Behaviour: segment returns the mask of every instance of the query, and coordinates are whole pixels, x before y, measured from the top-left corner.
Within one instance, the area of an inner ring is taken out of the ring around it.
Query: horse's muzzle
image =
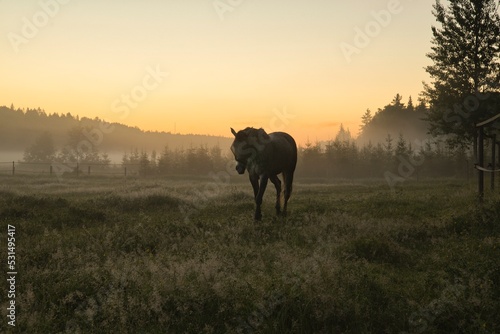
[[[240,163],[238,163],[236,167],[236,171],[241,175],[242,174],[244,174],[245,170],[245,165],[244,165]]]

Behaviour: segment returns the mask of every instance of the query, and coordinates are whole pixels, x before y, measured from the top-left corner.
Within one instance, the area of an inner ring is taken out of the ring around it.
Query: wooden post
[[[492,160],[491,166],[492,164],[492,170],[495,170],[496,168],[496,135],[493,135],[492,140],[492,155],[491,162]],[[495,172],[491,172],[491,176],[490,183],[491,181],[490,187],[491,185],[491,190],[494,191],[495,187]]]
[[[482,168],[484,167],[484,146],[483,148],[484,140],[484,131],[482,125],[480,128],[479,126],[478,147],[478,158],[477,162],[479,167]],[[482,170],[478,170],[478,186],[479,200],[482,201],[484,196],[484,173]]]
[[[499,169],[500,169],[500,140],[497,144],[498,148],[498,152],[497,156],[498,162],[496,163],[496,167],[494,168]],[[499,182],[498,182],[499,184],[499,189],[500,187],[500,177],[498,178]]]
[[[478,151],[478,159],[476,159],[477,164],[479,168],[478,181],[479,197],[482,201],[484,194],[484,183],[483,185],[484,177],[484,172],[480,169],[484,169],[484,131],[483,127],[491,125],[500,120],[500,113],[496,114],[498,115],[492,117],[489,119],[475,125],[478,129],[478,137],[479,140],[478,147],[474,149]],[[496,169],[495,163],[493,163],[493,170]],[[494,156],[495,155],[493,150],[492,152]]]
[[[465,164],[465,173],[466,181],[467,185],[471,185],[469,183],[469,161],[470,160],[466,159]]]
[[[79,163],[77,163],[76,166],[76,175],[78,178],[79,174]]]
[[[12,175],[15,175],[15,163],[13,160],[12,165]]]
[[[90,175],[91,171],[91,167],[89,164],[88,169],[88,175]]]
[[[125,177],[127,177],[127,167],[124,168]]]
[[[54,174],[53,173],[53,167],[54,166],[50,165],[50,175]]]

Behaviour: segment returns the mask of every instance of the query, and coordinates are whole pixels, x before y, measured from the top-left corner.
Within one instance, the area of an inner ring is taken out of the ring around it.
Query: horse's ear
[[[258,135],[260,139],[262,139],[269,140],[270,138],[269,136],[264,129],[260,128],[258,130]]]
[[[237,133],[236,132],[232,127],[231,130],[232,134],[236,137]]]

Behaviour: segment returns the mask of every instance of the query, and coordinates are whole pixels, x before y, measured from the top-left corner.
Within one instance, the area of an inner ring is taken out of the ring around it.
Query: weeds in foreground
[[[97,179],[60,184],[24,181],[17,185],[10,180],[0,188],[0,229],[5,232],[7,223],[15,225],[18,232],[18,317],[16,330],[20,332],[89,333],[117,332],[170,333],[311,333],[350,333],[373,332],[441,333],[458,332],[492,333],[500,331],[497,315],[500,308],[500,269],[500,205],[497,198],[479,208],[467,188],[448,182],[406,184],[396,196],[381,184],[297,185],[288,218],[273,217],[272,193],[265,200],[264,221],[257,223],[252,220],[252,197],[247,186],[225,186],[186,220],[179,205],[191,205],[193,182],[132,181],[124,184],[112,179]],[[0,329],[12,329],[3,320]],[[2,310],[7,306],[2,297]]]

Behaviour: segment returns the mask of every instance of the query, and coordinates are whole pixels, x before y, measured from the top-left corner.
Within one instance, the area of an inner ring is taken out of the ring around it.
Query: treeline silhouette
[[[104,134],[101,145],[81,145],[87,138],[82,134],[109,124],[99,119],[80,118],[72,115],[47,114],[41,109],[16,110],[12,107],[0,107],[0,148],[11,150],[15,148],[24,151],[24,163],[61,163],[99,166],[100,170],[126,168],[131,173],[142,175],[199,174],[229,170],[234,159],[228,149],[231,143],[231,138],[203,136],[184,136],[167,133],[146,132],[114,122],[112,132]],[[444,139],[431,138],[427,133],[429,125],[426,120],[427,108],[422,101],[415,107],[410,96],[407,104],[402,103],[402,98],[398,93],[391,102],[373,115],[369,109],[362,117],[362,123],[358,138],[354,138],[349,130],[342,126],[331,140],[324,142],[308,143],[299,147],[298,176],[321,178],[377,178],[390,176],[402,178],[437,177],[468,177],[472,166],[471,152],[465,147],[451,147]],[[121,161],[117,164],[108,157],[108,151],[121,152]]]
[[[102,140],[96,148],[101,152],[111,153],[122,152],[136,148],[152,151],[153,150],[161,151],[166,143],[172,148],[204,145],[213,146],[217,145],[224,146],[230,146],[231,139],[217,136],[186,134],[173,134],[169,132],[159,132],[145,131],[118,123],[109,123],[97,117],[93,119],[85,117],[74,116],[69,112],[65,114],[49,113],[40,108],[27,109],[15,108],[12,104],[10,107],[0,106],[0,152],[5,151],[11,152],[15,151],[22,152],[28,147],[32,145],[46,132],[50,135],[57,151],[67,145],[68,139],[68,133],[77,129],[84,129],[91,133],[102,132]],[[107,129],[106,133],[100,129]]]
[[[299,149],[298,175],[307,177],[336,178],[373,178],[388,177],[401,179],[428,177],[461,177],[465,178],[469,176],[472,165],[469,151],[462,148],[451,149],[441,140],[409,141],[401,133],[396,139],[389,134],[386,138],[384,143],[370,144],[360,146],[353,140],[342,140],[338,138],[326,143],[307,144]]]
[[[410,178],[439,177],[457,177],[466,178],[471,177],[473,164],[472,153],[468,148],[450,146],[445,138],[433,138],[427,134],[428,124],[426,120],[427,107],[421,101],[415,107],[410,96],[407,104],[402,103],[402,98],[398,93],[391,102],[373,115],[367,111],[363,117],[359,138],[352,137],[350,130],[341,125],[337,133],[332,140],[324,142],[307,143],[299,148],[297,175],[301,177],[318,178],[387,178],[397,180]],[[196,174],[227,170],[231,166],[232,156],[222,154],[220,148],[210,148],[206,145],[187,149],[170,149],[166,147],[160,154],[135,150],[124,155],[122,162],[123,166],[139,166],[137,171],[141,174],[165,174],[192,173]]]
[[[224,154],[220,146],[209,147],[204,145],[197,147],[170,149],[167,145],[159,154],[155,151],[150,152],[134,149],[124,154],[122,158],[121,166],[129,171],[142,175],[168,175],[191,174],[199,175],[219,171],[225,171],[232,167],[231,163],[233,160],[228,154]]]
[[[396,94],[392,101],[373,115],[370,110],[366,111],[361,120],[360,132],[358,138],[353,138],[349,130],[341,126],[334,139],[326,142],[308,143],[299,149],[299,159],[298,174],[307,177],[325,177],[355,178],[368,177],[372,178],[387,177],[403,179],[425,177],[470,177],[472,165],[471,149],[464,147],[453,147],[447,142],[445,137],[435,138],[428,134],[429,124],[426,119],[428,108],[421,99],[416,106],[410,96],[406,105],[403,103],[401,94]]]
[[[415,179],[429,177],[456,177],[465,178],[470,177],[473,164],[470,151],[463,148],[451,148],[442,140],[409,141],[401,133],[396,139],[388,133],[384,143],[370,144],[360,146],[350,135],[348,131],[342,125],[334,140],[324,143],[308,143],[304,146],[299,146],[297,176],[311,178],[382,178]],[[231,154],[224,154],[220,147],[199,146],[186,149],[170,149],[166,147],[160,153],[141,151],[135,149],[123,155],[121,166],[142,175],[191,174],[199,175],[222,171],[232,171],[234,159]]]

